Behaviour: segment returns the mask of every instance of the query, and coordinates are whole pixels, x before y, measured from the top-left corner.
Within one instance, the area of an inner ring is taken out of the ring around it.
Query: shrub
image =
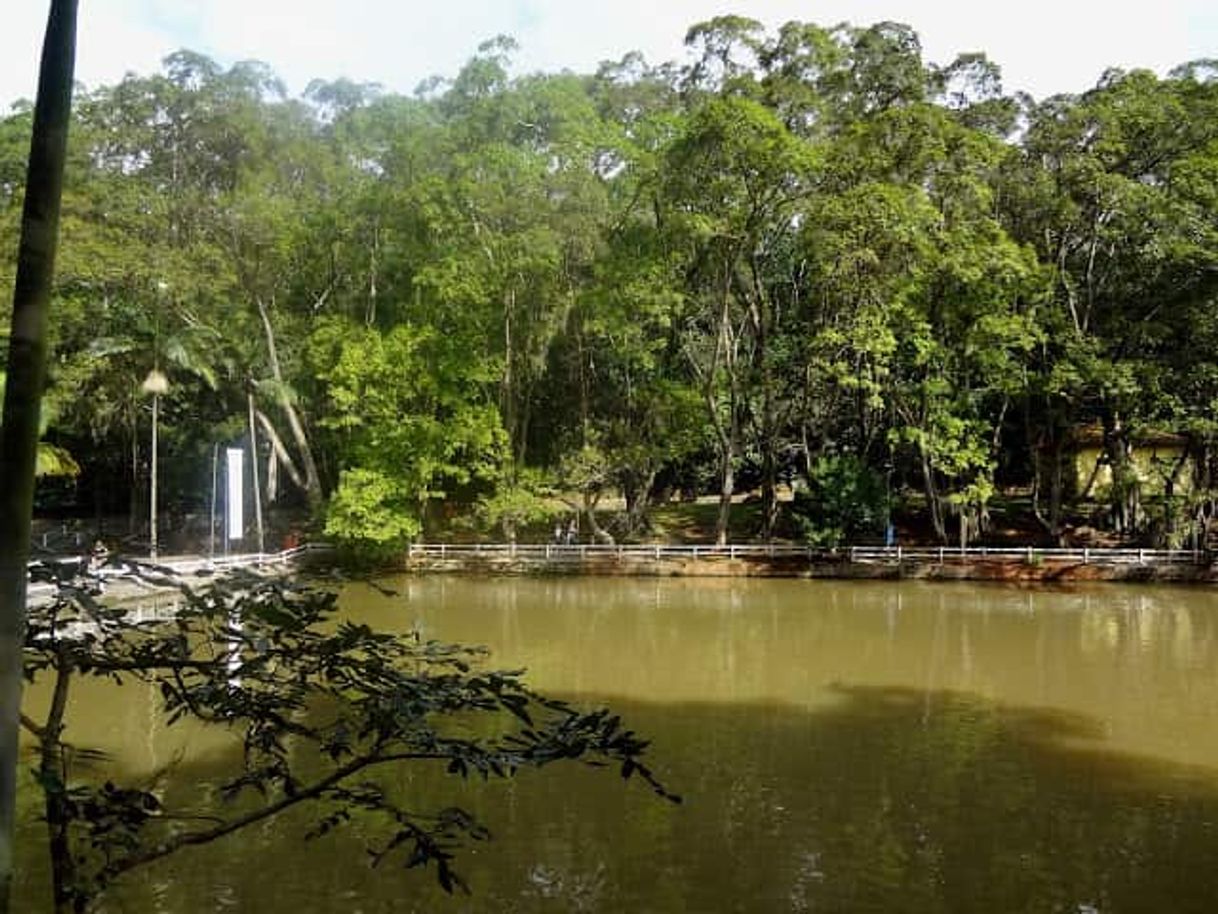
[[[810,475],[808,490],[796,492],[793,509],[796,526],[811,545],[832,546],[861,537],[882,533],[887,516],[887,492],[883,478],[855,456],[848,455],[819,457]]]

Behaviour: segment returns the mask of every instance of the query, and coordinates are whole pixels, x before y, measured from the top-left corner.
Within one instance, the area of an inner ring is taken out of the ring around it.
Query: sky
[[[927,60],[948,64],[958,52],[984,51],[1002,67],[1007,91],[1025,90],[1037,97],[1087,90],[1107,67],[1146,67],[1163,74],[1179,62],[1218,55],[1218,3],[1213,0],[1024,0],[996,3],[979,0],[591,0],[147,0],[81,0],[77,79],[90,87],[117,82],[126,72],[155,73],[163,56],[181,47],[203,52],[225,65],[244,59],[264,60],[297,94],[314,78],[378,82],[391,91],[409,93],[429,75],[452,76],[486,38],[508,33],[520,43],[515,72],[571,70],[590,73],[601,62],[640,49],[652,63],[684,59],[683,36],[689,25],[724,13],[747,15],[773,28],[791,19],[831,25],[845,20],[859,25],[888,20],[908,23],[919,32]],[[0,113],[18,98],[34,96],[38,52],[50,0],[8,0],[0,29]]]

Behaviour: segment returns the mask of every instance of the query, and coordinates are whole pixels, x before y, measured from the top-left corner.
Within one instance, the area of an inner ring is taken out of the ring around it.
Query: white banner
[[[244,452],[242,448],[227,448],[226,452],[227,466],[227,535],[230,540],[242,539],[244,528],[243,508],[244,504],[244,482],[243,478]]]

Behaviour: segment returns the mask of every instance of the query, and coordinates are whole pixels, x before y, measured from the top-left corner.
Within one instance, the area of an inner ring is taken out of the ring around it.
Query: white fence
[[[750,561],[775,560],[866,564],[1002,562],[1073,564],[1116,566],[1210,565],[1213,560],[1207,552],[1190,550],[1009,547],[907,547],[853,546],[828,549],[786,544],[678,545],[650,544],[477,544],[415,543],[408,548],[409,560],[451,561],[456,564],[469,560],[503,563],[513,562],[575,566],[590,561],[634,562],[743,560]],[[277,553],[254,553],[214,557],[181,557],[153,563],[131,560],[145,569],[141,572],[122,559],[92,570],[103,582],[132,587],[134,595],[158,589],[144,578],[159,571],[188,576],[241,568],[270,568],[289,565],[308,554],[331,551],[327,544],[311,543]],[[54,592],[54,584],[30,583],[27,593],[29,603],[44,600]],[[86,556],[53,559],[57,563],[86,563],[90,559]]]
[[[1106,565],[1151,565],[1210,564],[1207,553],[1192,550],[1008,547],[902,547],[852,546],[829,549],[783,544],[693,545],[628,544],[622,545],[594,544],[452,544],[418,543],[410,546],[408,554],[411,559],[459,560],[473,557],[488,560],[523,560],[569,563],[602,557],[623,560],[803,559],[822,562],[889,563],[911,562],[932,563],[989,561],[1055,562]]]

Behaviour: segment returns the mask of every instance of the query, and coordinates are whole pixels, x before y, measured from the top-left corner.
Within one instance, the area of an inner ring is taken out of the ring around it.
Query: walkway
[[[143,557],[109,556],[105,564],[90,570],[90,574],[99,579],[109,596],[121,599],[165,590],[154,581],[157,574],[185,578],[211,574],[237,568],[266,569],[282,568],[296,563],[309,553],[329,552],[330,546],[323,544],[306,544],[283,552],[234,554],[212,558],[194,555],[173,556],[153,561]],[[55,591],[54,583],[32,582],[27,587],[27,604],[39,605],[49,600]],[[46,564],[82,567],[90,563],[90,555],[81,555],[39,560],[30,563],[31,567]]]

